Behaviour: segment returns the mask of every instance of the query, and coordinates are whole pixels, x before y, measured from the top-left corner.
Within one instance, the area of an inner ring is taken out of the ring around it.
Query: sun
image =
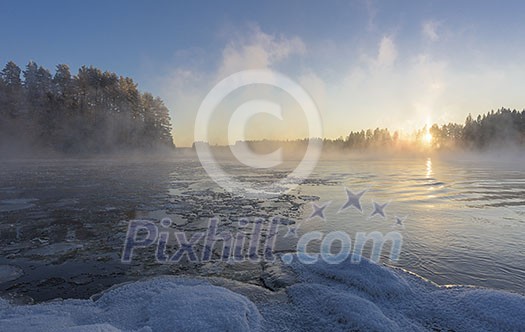
[[[430,145],[432,142],[432,138],[433,140],[432,133],[431,135],[428,131],[423,137],[423,142]]]

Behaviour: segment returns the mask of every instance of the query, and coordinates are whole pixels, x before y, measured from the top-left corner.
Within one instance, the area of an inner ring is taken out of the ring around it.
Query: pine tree
[[[21,69],[10,61],[0,73],[0,138],[4,142],[16,142],[22,140],[64,152],[109,152],[121,149],[148,148],[160,145],[173,146],[169,111],[160,98],[156,98],[149,94],[141,94],[131,78],[117,76],[116,74],[93,67],[81,67],[76,76],[72,76],[67,65],[58,65],[54,76],[46,69],[30,61],[23,72],[24,79],[20,79]]]
[[[9,118],[14,118],[24,112],[23,98],[23,91],[21,77],[20,79],[21,70],[14,62],[10,61],[6,65],[4,69],[2,70],[1,75],[4,87],[4,93],[0,102],[0,104],[4,114]]]

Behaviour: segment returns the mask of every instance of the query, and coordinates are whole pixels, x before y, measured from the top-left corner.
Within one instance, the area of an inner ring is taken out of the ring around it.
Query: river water
[[[206,262],[182,262],[175,264],[161,264],[155,260],[154,248],[138,249],[132,262],[125,264],[120,261],[129,220],[144,219],[156,222],[167,216],[172,219],[174,228],[190,233],[205,230],[209,217],[219,217],[222,230],[239,231],[238,220],[243,218],[268,220],[275,215],[281,218],[275,252],[293,251],[297,237],[287,235],[289,226],[297,229],[297,236],[313,231],[344,231],[353,239],[358,232],[399,232],[404,240],[398,262],[381,262],[408,270],[441,285],[457,284],[478,286],[525,293],[525,168],[523,164],[502,160],[414,157],[401,159],[383,158],[362,158],[320,161],[309,178],[286,195],[274,197],[248,197],[223,191],[205,172],[197,159],[188,158],[165,161],[124,161],[60,160],[3,162],[0,166],[0,289],[2,294],[21,299],[41,301],[59,297],[88,297],[117,283],[163,274],[180,275],[219,276],[259,285],[270,263],[261,262],[225,263],[219,259]],[[294,165],[285,165],[276,170],[248,171],[226,162],[224,168],[243,182],[267,184],[286,175]],[[362,212],[352,207],[341,210],[347,199],[345,188],[355,193],[365,191],[361,199]],[[324,211],[325,220],[311,217],[313,203],[320,205],[328,204]],[[384,217],[378,214],[372,215],[374,203],[386,204]],[[401,225],[395,223],[397,219],[403,220]]]

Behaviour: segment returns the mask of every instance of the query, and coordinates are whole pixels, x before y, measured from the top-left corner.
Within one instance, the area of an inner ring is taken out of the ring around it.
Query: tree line
[[[504,147],[510,145],[521,146],[525,145],[525,110],[521,111],[502,108],[496,111],[493,110],[483,115],[478,115],[475,120],[469,113],[463,125],[451,123],[442,126],[434,125],[428,129],[433,138],[432,143],[435,148],[448,148],[456,146],[469,149],[480,149]]]
[[[480,115],[475,119],[469,113],[464,124],[450,123],[442,125],[435,124],[430,127],[424,127],[416,131],[412,139],[418,144],[424,145],[428,144],[435,150],[457,149],[479,150],[492,148],[505,147],[510,145],[519,146],[525,146],[525,110],[519,111],[502,108],[496,111],[492,110],[486,114]],[[325,145],[338,148],[358,150],[363,149],[402,147],[406,148],[411,145],[405,139],[401,139],[399,132],[395,131],[392,135],[388,129],[377,128],[373,130],[352,131],[347,137],[334,140],[324,140]],[[425,137],[428,133],[432,136],[430,142],[425,142]]]
[[[435,124],[430,127],[425,126],[409,135],[396,131],[392,133],[386,128],[379,128],[356,131],[352,131],[345,137],[340,137],[336,139],[321,139],[324,149],[330,151],[400,150],[409,151],[421,148],[425,149],[430,147],[434,150],[448,150],[452,149],[479,150],[512,146],[525,146],[525,110],[521,111],[503,108],[478,116],[475,120],[469,113],[464,124],[451,123],[440,125]],[[308,145],[309,139],[284,140],[268,140],[246,141],[253,150],[262,150],[269,152],[283,146],[295,150],[303,149]],[[428,134],[432,135],[430,140],[425,139]],[[195,142],[192,149],[195,149]]]
[[[139,91],[136,84],[132,79],[93,67],[82,66],[76,75],[72,75],[68,66],[64,64],[57,65],[54,75],[47,69],[30,61],[23,71],[13,62],[8,62],[0,73],[0,145],[4,148],[32,147],[48,149],[64,153],[102,153],[137,149],[141,150],[164,146],[172,148],[171,122],[168,109],[160,98]]]

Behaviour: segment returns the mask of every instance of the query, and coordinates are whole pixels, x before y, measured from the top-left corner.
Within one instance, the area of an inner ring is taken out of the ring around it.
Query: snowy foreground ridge
[[[0,299],[0,331],[228,331],[450,331],[523,331],[525,327],[525,297],[515,294],[491,290],[463,287],[438,287],[404,271],[391,269],[365,261],[358,264],[345,263],[332,266],[322,262],[312,265],[292,264],[293,272],[279,269],[272,274],[273,280],[291,280],[291,274],[297,274],[296,282],[277,291],[223,279],[190,279],[171,277],[161,277],[114,287],[93,300],[59,300],[42,304],[17,306]]]

